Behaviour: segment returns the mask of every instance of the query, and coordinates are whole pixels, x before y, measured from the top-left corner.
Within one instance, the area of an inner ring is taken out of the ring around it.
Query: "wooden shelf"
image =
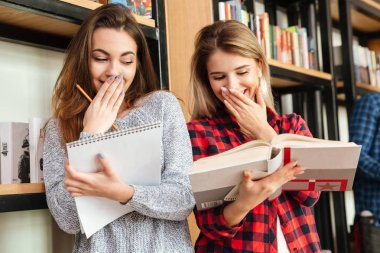
[[[72,38],[79,28],[79,25],[74,23],[59,19],[47,16],[41,15],[37,13],[17,9],[7,6],[0,6],[0,23],[16,27],[21,27],[28,30],[41,32],[49,34],[53,34],[65,37]]]
[[[282,63],[282,62],[276,60],[270,59],[268,59],[268,62],[270,66],[274,66],[286,70],[299,73],[305,75],[307,75],[322,79],[327,80],[331,80],[332,78],[331,74],[323,72],[316,70],[308,69],[291,64]]]
[[[350,0],[351,6],[351,15],[352,27],[356,30],[365,33],[370,33],[380,31],[380,4],[372,0]],[[338,0],[331,0],[331,16],[334,21],[339,21],[339,13]]]
[[[292,64],[286,64],[272,59],[268,59],[268,63],[270,68],[271,76],[271,83],[272,87],[281,89],[285,88],[289,88],[297,86],[301,86],[307,84],[305,88],[313,86],[324,86],[328,84],[332,79],[331,74],[315,70],[308,69],[301,67],[296,66]]]
[[[28,194],[33,193],[43,193],[45,192],[45,188],[43,183],[26,183],[24,184],[0,184],[0,196],[5,195]]]
[[[63,0],[65,1],[56,0],[0,0],[0,39],[7,41],[29,45],[61,51],[64,51],[73,37],[79,29],[79,26],[92,10],[101,4],[87,0]],[[146,37],[155,41],[159,41],[159,30],[155,26],[155,20],[135,15],[135,17]]]
[[[73,5],[78,6],[92,10],[97,8],[103,4],[87,0],[60,0],[60,1],[72,4]],[[147,18],[134,14],[133,14],[137,22],[144,25],[151,27],[155,27],[155,20]]]
[[[356,83],[356,88],[361,90],[362,92],[360,93],[370,93],[379,92],[380,94],[380,87],[375,86],[370,84],[360,83]],[[343,88],[344,86],[343,81],[339,81],[336,83],[336,87],[339,88]]]
[[[43,183],[35,183],[31,184],[0,184],[0,212],[8,212],[29,210],[46,209],[47,207],[45,192],[45,188]]]

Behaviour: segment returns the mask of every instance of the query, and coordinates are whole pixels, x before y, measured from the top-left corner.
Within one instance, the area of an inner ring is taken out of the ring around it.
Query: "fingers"
[[[286,169],[289,170],[291,175],[295,176],[303,174],[305,172],[305,168],[301,166],[298,165],[297,161],[292,161],[283,166],[285,170]]]
[[[117,76],[111,85],[110,84],[107,90],[106,90],[102,99],[101,98],[101,103],[108,106],[113,106],[123,89],[123,81],[122,76],[121,74]]]
[[[255,94],[257,105],[258,103],[260,107],[264,108],[266,107],[265,103],[260,87],[257,87],[256,94]]]
[[[246,106],[248,105],[252,105],[252,100],[247,97],[242,93],[241,92],[234,89],[228,89],[224,87],[221,88],[223,97],[232,105],[237,109],[242,109]]]
[[[117,113],[124,100],[125,94],[124,92],[121,92],[113,106],[112,111],[115,113]]]
[[[118,84],[112,94],[112,91],[104,97],[104,103],[108,102],[107,103],[109,107],[110,106],[112,108],[116,107],[115,105],[118,101],[121,95],[124,94],[123,89],[124,84],[121,74],[119,77],[120,79],[119,84]],[[119,109],[120,106],[116,108]],[[108,97],[109,96],[111,97]]]
[[[242,108],[241,102],[240,104],[237,98],[233,99],[233,97],[231,93],[227,88],[223,87],[220,89],[222,90],[222,94],[225,100],[236,110],[241,110]]]
[[[99,103],[103,98],[106,92],[110,86],[114,81],[115,80],[115,76],[112,75],[112,76],[107,79],[100,88],[97,93],[93,100],[93,103]]]
[[[64,184],[70,194],[73,192],[77,193],[81,193],[82,191],[83,186],[86,182],[85,178],[80,173],[76,171],[72,168],[67,160],[66,160],[64,164],[66,175],[64,179]]]

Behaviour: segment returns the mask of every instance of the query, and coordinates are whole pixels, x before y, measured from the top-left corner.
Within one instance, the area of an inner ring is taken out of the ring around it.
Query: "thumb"
[[[261,89],[260,87],[257,87],[256,96],[256,100],[258,105],[259,103],[260,107],[264,107],[266,106],[264,100]]]
[[[106,174],[110,174],[112,170],[108,161],[103,154],[99,153],[97,156],[97,159],[99,163],[101,168],[101,172],[105,173]]]
[[[251,181],[252,179],[252,171],[250,170],[244,170],[243,175],[243,179],[241,180],[246,181]]]

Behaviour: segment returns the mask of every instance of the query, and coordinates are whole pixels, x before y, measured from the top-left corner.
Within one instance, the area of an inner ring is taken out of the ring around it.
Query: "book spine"
[[[12,160],[13,150],[11,146],[11,130],[10,123],[6,122],[1,122],[0,125],[0,139],[1,147],[0,145],[1,157],[0,161],[1,165],[1,176],[0,180],[1,184],[11,184],[12,182]]]
[[[219,20],[223,20],[222,21],[226,20],[225,2],[218,2],[218,6]]]

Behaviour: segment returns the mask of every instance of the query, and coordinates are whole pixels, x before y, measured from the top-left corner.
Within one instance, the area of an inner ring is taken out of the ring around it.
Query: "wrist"
[[[251,201],[244,199],[242,199],[238,197],[232,204],[236,207],[237,210],[239,210],[244,213],[248,213],[250,211],[254,208],[254,204],[249,202],[251,202]]]
[[[266,125],[262,130],[261,128],[260,134],[261,132],[259,140],[260,139],[267,141],[271,141],[277,134],[275,130],[268,124],[269,125]]]
[[[125,204],[127,204],[132,198],[134,194],[134,188],[132,186],[128,185],[123,185],[125,186],[121,187],[120,193],[117,199],[117,201],[124,205]]]

